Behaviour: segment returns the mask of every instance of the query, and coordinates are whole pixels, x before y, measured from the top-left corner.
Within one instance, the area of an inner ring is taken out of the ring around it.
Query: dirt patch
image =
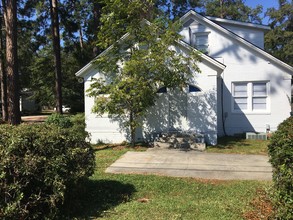
[[[138,151],[145,151],[149,148],[142,146],[140,146],[130,147],[126,145],[112,144],[108,145],[107,144],[103,145],[99,145],[94,147],[96,150],[100,150],[111,149],[116,151],[120,151],[126,149]]]
[[[30,123],[43,122],[47,119],[48,115],[40,115],[38,116],[22,116],[21,118],[22,122],[26,123]]]
[[[273,213],[273,208],[272,203],[267,194],[263,189],[259,189],[256,194],[258,195],[252,200],[252,201],[250,204],[253,208],[254,209],[243,214],[244,219],[249,220],[267,220]]]

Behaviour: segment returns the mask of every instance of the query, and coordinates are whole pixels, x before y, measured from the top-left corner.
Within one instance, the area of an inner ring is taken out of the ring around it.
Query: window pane
[[[196,36],[196,45],[198,46],[203,45],[201,46],[206,45],[207,47],[208,43],[208,36],[206,35],[202,35],[204,36]]]
[[[235,98],[234,101],[234,110],[246,110],[247,108],[247,98]]]
[[[189,90],[190,94],[192,92],[200,92],[201,91],[198,87],[191,85],[189,85]]]
[[[253,83],[253,96],[266,96],[267,94],[266,87],[266,83]]]
[[[253,110],[255,110],[262,109],[262,110],[266,109],[266,98],[253,98],[252,103],[253,101],[252,106]]]
[[[234,96],[236,97],[247,96],[247,84],[234,84]]]

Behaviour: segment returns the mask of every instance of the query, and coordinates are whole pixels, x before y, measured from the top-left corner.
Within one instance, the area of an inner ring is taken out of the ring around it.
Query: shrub
[[[93,173],[94,167],[94,154],[90,145],[83,139],[73,134],[70,129],[62,129],[52,125],[22,125],[15,127],[4,125],[0,126],[0,215],[0,219],[50,219],[54,218],[63,202],[66,195],[71,193],[72,186],[76,186]]]
[[[71,116],[70,119],[72,124],[72,128],[73,132],[74,132],[78,135],[80,135],[85,138],[89,138],[89,133],[85,131],[86,124],[85,123],[85,117],[84,113],[78,113],[78,114]]]
[[[273,177],[275,193],[275,199],[276,219],[293,219],[293,163],[293,117],[290,117],[279,125],[277,130],[272,137],[270,143],[268,147],[270,157],[270,161],[273,167]]]
[[[57,113],[55,113],[49,116],[48,117],[45,122],[47,124],[52,124],[62,128],[68,128],[73,126],[73,125],[69,117],[67,116],[62,115]]]

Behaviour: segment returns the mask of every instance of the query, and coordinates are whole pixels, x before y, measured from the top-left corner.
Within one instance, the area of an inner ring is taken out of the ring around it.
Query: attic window
[[[208,38],[209,32],[198,32],[194,33],[194,47],[200,51],[206,54],[208,53],[208,49],[209,45]]]

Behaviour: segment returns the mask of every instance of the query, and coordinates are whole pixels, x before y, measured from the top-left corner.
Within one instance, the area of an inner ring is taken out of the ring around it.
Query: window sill
[[[235,115],[239,114],[252,115],[269,115],[272,113],[268,111],[253,111],[255,112],[251,111],[232,111],[232,114],[237,114]]]

